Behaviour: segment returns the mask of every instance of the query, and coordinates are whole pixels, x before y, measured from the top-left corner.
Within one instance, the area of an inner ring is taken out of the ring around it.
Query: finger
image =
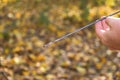
[[[119,23],[120,25],[120,18],[111,17],[107,17],[109,18],[106,18],[106,22],[111,28],[117,26],[118,26]],[[114,29],[115,28],[113,28],[113,29]]]
[[[110,26],[106,23],[106,19],[101,21],[102,23],[103,29],[107,31],[110,30]]]
[[[96,33],[97,34],[99,38],[102,38],[104,30],[102,24],[100,20],[99,23],[98,21],[95,25],[95,29]]]

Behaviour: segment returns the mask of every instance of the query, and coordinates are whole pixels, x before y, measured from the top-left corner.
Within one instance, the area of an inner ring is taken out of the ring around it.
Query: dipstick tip
[[[53,42],[50,42],[44,45],[43,44],[43,48],[46,48],[53,44]]]

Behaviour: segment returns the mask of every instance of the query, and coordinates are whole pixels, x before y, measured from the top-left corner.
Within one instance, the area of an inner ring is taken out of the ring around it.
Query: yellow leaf
[[[29,76],[29,72],[27,71],[23,71],[23,75],[27,76],[28,74]]]
[[[9,0],[2,0],[3,3],[8,3]]]
[[[82,75],[86,74],[86,72],[85,68],[81,67],[76,67],[77,71],[79,71],[81,74]]]
[[[6,55],[7,54],[9,53],[9,49],[7,47],[5,50]]]
[[[97,63],[96,66],[97,69],[101,69],[102,67],[102,63]]]
[[[40,61],[45,61],[46,59],[47,58],[43,55],[39,55],[38,57],[37,55],[37,60]]]
[[[39,40],[36,40],[35,42],[35,46],[39,47],[43,46],[43,42]]]
[[[67,67],[71,65],[71,62],[70,61],[66,61],[62,63],[62,65],[63,67]]]
[[[49,28],[52,32],[56,32],[57,30],[57,29],[54,25],[50,24],[49,23]]]
[[[61,35],[65,34],[65,31],[58,31],[57,33],[58,37],[63,36]]]
[[[73,38],[72,40],[72,44],[73,43],[77,45],[81,43],[81,40],[80,40]]]
[[[4,29],[4,26],[2,25],[0,25],[0,31],[1,33]]]
[[[116,73],[117,77],[119,77],[120,79],[120,72],[118,72]]]
[[[109,6],[114,6],[115,4],[115,0],[106,0],[106,5]]]
[[[102,64],[106,63],[106,58],[103,57],[101,60],[101,63],[104,63]]]
[[[20,12],[16,12],[15,17],[19,19],[21,17],[21,13]]]
[[[74,53],[70,53],[66,56],[68,56],[68,58],[73,59],[75,59],[75,54]]]
[[[14,48],[13,51],[14,52],[18,52],[23,50],[25,48],[18,46]]]
[[[36,56],[32,54],[29,55],[29,56],[32,60],[36,60]]]
[[[87,31],[87,37],[90,38],[94,35],[89,31]]]
[[[55,75],[49,74],[45,77],[47,77],[47,80],[54,80],[55,79]]]
[[[18,64],[22,61],[21,60],[19,57],[15,57],[14,60],[15,63]]]

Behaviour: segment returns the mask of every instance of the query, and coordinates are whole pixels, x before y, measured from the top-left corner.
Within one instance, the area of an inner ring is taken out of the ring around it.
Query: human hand
[[[109,17],[101,21],[99,21],[99,22],[95,24],[95,28],[97,35],[100,39],[102,43],[110,48],[110,49],[115,50],[120,50],[120,18],[110,17]]]

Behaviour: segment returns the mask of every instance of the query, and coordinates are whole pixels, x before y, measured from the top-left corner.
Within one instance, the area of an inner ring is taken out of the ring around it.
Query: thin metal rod
[[[61,37],[55,40],[48,43],[43,46],[43,47],[47,47],[54,43],[55,43],[68,37],[80,31],[93,25],[100,21],[101,21],[107,18],[108,17],[112,16],[120,12],[120,10],[118,11],[117,11],[109,15],[102,18],[98,19],[93,22],[89,23],[88,25],[84,26],[83,27],[76,30]]]
[[[3,71],[2,74],[6,80],[9,80],[7,76]]]

